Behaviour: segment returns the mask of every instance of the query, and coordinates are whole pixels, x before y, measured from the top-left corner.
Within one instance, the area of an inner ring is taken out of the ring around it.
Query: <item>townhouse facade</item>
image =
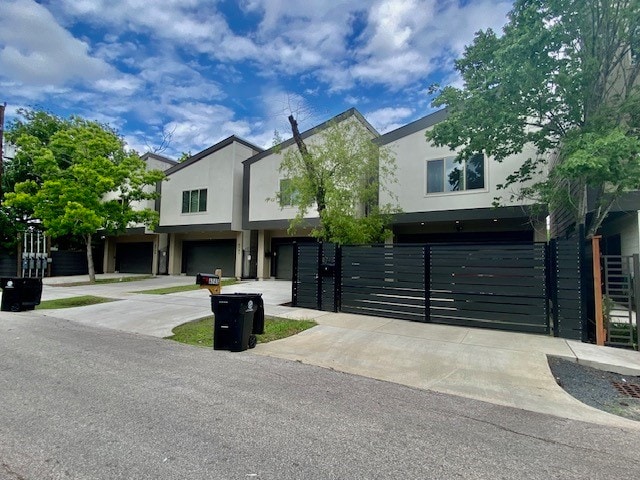
[[[243,174],[242,162],[260,152],[261,148],[235,136],[231,136],[204,150],[166,171],[167,181],[162,182],[159,210],[160,220],[156,233],[167,236],[167,243],[161,255],[167,257],[167,274],[174,275],[182,274],[193,275],[199,272],[212,272],[218,268],[222,269],[224,277],[251,277],[252,236],[242,228]]]
[[[234,135],[177,164],[169,164],[165,171],[168,180],[159,185],[161,196],[156,205],[160,215],[159,225],[154,232],[132,229],[129,235],[105,239],[105,271],[142,271],[155,274],[192,275],[221,268],[225,277],[266,279],[270,278],[291,279],[294,243],[315,242],[308,234],[318,222],[317,211],[310,209],[305,219],[306,225],[292,233],[287,230],[298,209],[286,197],[278,199],[276,194],[285,188],[287,180],[279,169],[283,154],[289,149],[297,147],[292,138],[266,151]],[[330,124],[348,121],[359,122],[369,131],[373,142],[391,151],[395,157],[397,183],[391,186],[391,196],[381,190],[380,204],[396,201],[401,211],[392,218],[393,243],[464,243],[538,241],[547,241],[546,213],[533,217],[532,201],[511,199],[511,192],[497,188],[535,151],[526,151],[499,162],[481,153],[464,162],[457,162],[455,153],[444,147],[437,147],[426,141],[425,132],[446,118],[446,110],[437,111],[381,136],[356,109],[350,109],[300,134],[308,145],[321,140],[321,131]],[[639,196],[631,192],[621,201],[602,228],[611,252],[638,252],[640,235]],[[499,206],[493,206],[496,198],[500,199]]]
[[[279,202],[276,198],[276,193],[286,191],[288,181],[280,171],[280,163],[287,150],[298,148],[293,139],[289,139],[244,161],[244,194],[243,225],[245,229],[251,231],[257,240],[256,258],[255,265],[257,278],[291,279],[293,264],[294,242],[315,242],[309,235],[310,230],[319,223],[316,209],[310,209],[305,219],[305,225],[292,233],[288,232],[290,222],[296,215],[297,209],[289,195],[281,195]],[[358,122],[373,140],[380,135],[356,109],[352,108],[323,123],[301,133],[302,138],[308,146],[321,141],[321,133],[331,124],[339,125],[344,122]]]
[[[102,250],[98,249],[94,255],[95,260],[102,256],[102,265],[97,265],[97,270],[104,272],[118,272],[156,274],[166,273],[162,267],[161,253],[166,245],[166,236],[160,235],[143,225],[131,225],[123,235],[105,237],[102,246]],[[146,153],[140,157],[145,163],[148,170],[160,170],[165,172],[178,163],[174,160],[155,153]],[[158,201],[148,200],[133,204],[132,208],[141,208],[158,209]]]
[[[488,242],[534,241],[546,241],[546,229],[545,214],[540,214],[535,218],[531,200],[515,200],[510,197],[517,192],[498,188],[519,166],[525,159],[536,154],[532,149],[498,162],[480,152],[469,160],[458,162],[454,152],[445,147],[438,147],[426,141],[425,132],[447,118],[446,110],[439,110],[375,139],[375,143],[391,150],[395,157],[397,183],[392,186],[390,194],[395,196],[402,212],[393,217],[393,243]],[[381,193],[380,203],[385,203],[394,200],[389,194]],[[498,206],[493,205],[498,199]]]

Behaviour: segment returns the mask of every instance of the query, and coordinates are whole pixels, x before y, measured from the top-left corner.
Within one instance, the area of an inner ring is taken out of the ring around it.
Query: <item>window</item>
[[[479,189],[484,189],[484,155],[477,154],[465,161],[458,162],[455,157],[449,157],[427,161],[427,174],[426,193],[437,193]]]
[[[207,197],[207,189],[200,189],[198,190],[183,191],[182,204],[182,213],[189,213],[204,212],[206,211]]]
[[[280,179],[280,187],[279,198],[281,207],[294,206],[297,199],[297,192],[293,186],[291,179]]]

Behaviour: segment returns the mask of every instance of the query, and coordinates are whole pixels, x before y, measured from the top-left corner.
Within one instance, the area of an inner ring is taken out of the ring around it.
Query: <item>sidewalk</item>
[[[302,319],[314,319],[319,325],[298,335],[266,344],[259,344],[256,349],[245,353],[273,356],[418,388],[473,398],[497,404],[579,420],[640,430],[640,423],[615,416],[587,406],[572,397],[556,384],[547,363],[547,355],[555,355],[586,365],[627,375],[640,375],[640,353],[592,345],[548,336],[412,322],[384,318],[301,309],[284,306],[291,298],[291,282],[269,280],[243,282],[223,288],[223,293],[245,292],[263,294],[266,315]],[[188,321],[211,315],[210,297],[206,289],[165,295],[154,295],[131,293],[165,286],[194,284],[194,277],[172,277],[157,277],[136,282],[67,287],[55,286],[46,281],[42,299],[49,299],[91,294],[120,300],[109,303],[68,309],[17,313],[9,315],[32,315],[56,317],[90,325],[161,337],[170,335],[172,328]]]

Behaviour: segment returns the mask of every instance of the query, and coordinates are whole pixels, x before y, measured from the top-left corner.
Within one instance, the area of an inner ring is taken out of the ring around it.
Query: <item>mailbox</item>
[[[201,273],[196,274],[196,284],[200,286],[200,288],[207,289],[209,290],[211,295],[221,294],[221,270],[217,270],[215,274]]]

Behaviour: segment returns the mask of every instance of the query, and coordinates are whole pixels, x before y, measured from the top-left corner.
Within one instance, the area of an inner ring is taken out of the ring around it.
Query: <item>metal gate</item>
[[[340,270],[340,248],[334,244],[326,243],[295,243],[294,248],[292,290],[292,305],[298,307],[337,312],[339,308],[339,296],[340,280],[336,277]]]
[[[501,329],[535,333],[549,333],[547,297],[546,249],[544,243],[495,245],[431,245],[430,250],[430,276],[429,317],[431,322],[448,324]]]
[[[425,276],[425,256],[426,246],[396,245],[373,245],[369,246],[342,246],[342,262],[341,311],[345,312],[426,322],[425,299],[426,295]]]
[[[636,325],[636,310],[634,305],[640,297],[639,282],[633,279],[640,279],[640,268],[638,254],[630,256],[612,255],[603,255],[602,258],[604,290],[603,295],[603,312],[605,319],[605,327],[607,334],[606,343],[611,346],[626,347],[634,347],[634,329]]]

